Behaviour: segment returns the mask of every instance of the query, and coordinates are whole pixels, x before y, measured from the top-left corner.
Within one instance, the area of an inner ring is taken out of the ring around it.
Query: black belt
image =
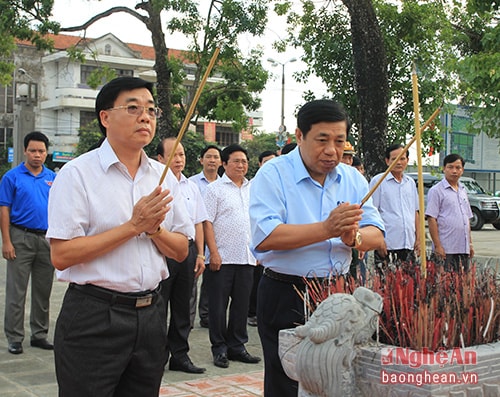
[[[46,234],[46,230],[40,229],[33,229],[11,223],[11,226],[20,230],[31,233],[40,235],[44,235]]]
[[[313,281],[317,282],[322,283],[327,280],[327,278],[321,277],[305,277],[299,276],[280,273],[274,271],[269,268],[265,268],[263,274],[269,278],[282,282],[290,284],[299,285],[305,285],[307,281]]]
[[[112,304],[120,304],[130,306],[137,308],[148,307],[157,301],[161,288],[159,285],[155,290],[136,293],[131,293],[129,294],[111,290],[89,284],[81,285],[73,283],[70,283],[69,288],[72,288],[87,295],[89,295]]]

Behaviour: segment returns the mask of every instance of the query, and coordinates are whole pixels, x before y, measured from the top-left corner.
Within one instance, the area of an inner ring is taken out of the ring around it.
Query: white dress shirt
[[[178,179],[178,185],[179,189],[183,196],[185,205],[191,220],[194,225],[201,223],[207,220],[208,215],[206,209],[200,190],[195,182],[191,181],[182,174],[179,181]],[[194,230],[192,235],[187,236],[194,240],[195,236]]]
[[[165,166],[147,157],[143,151],[140,166],[135,177],[131,177],[125,165],[120,162],[109,143],[106,139],[100,148],[82,155],[66,164],[60,171],[51,189],[48,208],[48,224],[47,238],[68,240],[83,236],[96,235],[123,224],[131,218],[134,204],[142,197],[151,193],[158,184]],[[168,272],[164,256],[159,251],[151,240],[142,233],[116,248],[112,251],[86,263],[77,264],[56,273],[58,280],[84,284],[90,283],[102,287],[124,292],[137,292],[156,288],[160,281],[168,277]],[[162,187],[170,190],[174,199],[162,225],[167,230],[181,233],[188,236],[194,233],[193,228],[183,202],[180,198],[177,180],[169,169]]]

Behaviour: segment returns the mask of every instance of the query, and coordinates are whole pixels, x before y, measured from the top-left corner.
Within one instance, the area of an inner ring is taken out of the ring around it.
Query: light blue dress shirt
[[[454,190],[445,178],[429,189],[427,207],[425,214],[436,219],[438,227],[439,240],[446,254],[470,254],[470,219],[473,215],[465,188],[463,184],[459,182],[457,191]]]
[[[401,182],[397,181],[393,174],[389,173],[384,180],[375,191],[372,197],[374,206],[378,209],[384,223],[386,230],[385,242],[388,250],[414,249],[416,238],[416,226],[415,221],[417,212],[419,207],[418,200],[418,194],[415,182],[412,178],[404,174]],[[373,187],[384,174],[378,174],[370,181],[370,187]]]
[[[345,245],[340,238],[333,238],[300,248],[289,250],[278,250],[260,251],[255,248],[281,224],[308,224],[323,221],[327,218],[332,210],[342,203],[360,203],[369,190],[367,180],[354,168],[341,163],[328,174],[323,186],[311,178],[301,159],[299,147],[288,154],[268,161],[259,170],[252,181],[250,192],[250,213],[252,240],[251,246],[255,256],[266,266],[277,272],[292,275],[314,277],[325,277],[331,274],[344,274],[348,272],[351,260],[351,248]],[[364,212],[360,227],[372,225],[384,231],[383,221],[370,198],[363,206]]]
[[[203,171],[201,171],[201,172],[192,176],[188,178],[191,181],[195,182],[198,187],[203,198],[205,195],[207,186],[211,183],[205,176]],[[221,177],[217,175],[217,180]]]

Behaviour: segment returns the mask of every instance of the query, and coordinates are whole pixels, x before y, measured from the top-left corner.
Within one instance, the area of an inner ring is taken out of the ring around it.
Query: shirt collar
[[[224,173],[221,178],[222,182],[225,183],[229,183],[235,185],[233,186],[238,186]],[[241,184],[241,188],[242,187],[246,186],[248,183],[249,182],[247,178],[245,176],[244,179],[242,186]]]
[[[400,182],[396,179],[392,172],[389,172],[386,178],[388,180],[393,179],[391,180],[395,180],[398,183],[403,183],[409,178],[404,172],[403,174]]]
[[[210,182],[206,177],[203,170],[202,172],[201,170],[200,176],[201,174],[200,179],[204,180],[208,183],[210,183]],[[220,177],[217,173],[216,178],[216,180],[220,178]]]
[[[449,188],[453,189],[453,188],[450,184],[446,178],[444,178],[442,179],[443,183],[445,189]],[[458,186],[457,190],[462,189],[463,187],[462,183],[459,180],[458,182]]]
[[[291,160],[293,164],[295,183],[297,184],[305,179],[310,179],[313,183],[318,184],[310,175],[300,155],[299,147],[298,147],[291,152],[286,156],[290,156]],[[325,180],[324,187],[329,186],[336,181],[340,181],[344,172],[343,166],[346,166],[341,163],[331,171],[327,175]]]
[[[106,173],[112,165],[116,164],[121,163],[113,149],[106,138],[98,149],[99,160],[102,168]],[[149,159],[143,149],[141,152],[141,161],[139,169],[149,166]]]
[[[26,167],[25,162],[22,162],[21,164],[20,162],[21,170],[24,174],[25,173],[29,174],[33,176],[36,176]],[[41,172],[36,175],[37,177],[43,174],[44,173],[46,168],[44,164],[42,164],[42,168]]]

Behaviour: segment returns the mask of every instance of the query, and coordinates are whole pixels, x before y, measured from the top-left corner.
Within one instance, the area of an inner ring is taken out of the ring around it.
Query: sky
[[[276,132],[281,123],[281,101],[282,83],[281,79],[282,69],[280,65],[273,67],[267,59],[272,58],[284,63],[293,58],[297,58],[297,62],[288,62],[285,67],[285,124],[289,133],[293,133],[295,126],[295,109],[303,103],[302,95],[305,90],[313,90],[319,97],[327,93],[325,85],[316,77],[311,78],[308,84],[301,84],[294,81],[292,74],[304,69],[304,65],[300,60],[302,54],[300,50],[290,48],[284,53],[278,54],[272,47],[272,42],[280,38],[285,33],[285,22],[270,12],[270,20],[263,38],[242,37],[239,48],[245,53],[257,40],[264,48],[263,65],[272,75],[261,95],[263,116],[263,130],[267,132]],[[125,13],[118,13],[99,21],[91,26],[87,31],[87,37],[96,38],[108,33],[112,33],[121,40],[128,43],[135,43],[143,45],[152,45],[151,36],[145,25],[132,16]],[[111,7],[120,5],[133,8],[137,1],[129,0],[106,0],[102,1],[90,0],[54,0],[53,17],[65,27],[80,25],[93,16]],[[170,43],[176,43],[175,48],[180,49],[187,49],[187,42],[184,36],[180,35],[170,36],[165,32],[168,47],[175,47]]]

